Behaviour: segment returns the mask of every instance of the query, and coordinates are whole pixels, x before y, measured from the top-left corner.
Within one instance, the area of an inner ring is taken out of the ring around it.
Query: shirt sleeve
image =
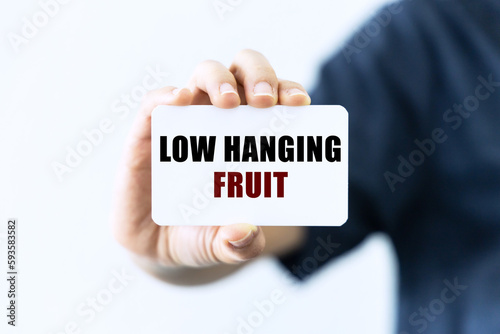
[[[387,171],[394,170],[399,153],[408,151],[411,141],[400,138],[416,138],[419,120],[415,118],[416,110],[422,110],[426,106],[417,104],[428,100],[428,91],[424,88],[432,79],[421,43],[425,39],[415,28],[411,10],[403,10],[392,5],[382,9],[377,16],[367,23],[350,39],[345,43],[344,47],[321,67],[318,84],[311,95],[313,104],[322,105],[343,105],[349,113],[349,171],[348,220],[342,227],[306,227],[306,241],[299,250],[278,259],[295,276],[302,280],[332,260],[357,246],[371,233],[381,231],[389,234],[397,220],[398,212],[410,198],[418,184],[419,178],[413,177],[405,182],[404,191],[394,196],[394,187],[398,186],[397,181],[390,185],[387,179]],[[380,26],[379,33],[370,37],[367,32],[385,11],[391,14],[391,23],[385,27]]]

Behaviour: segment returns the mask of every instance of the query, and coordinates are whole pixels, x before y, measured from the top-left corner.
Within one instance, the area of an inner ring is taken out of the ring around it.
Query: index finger
[[[246,100],[249,105],[260,108],[264,108],[274,106],[278,101],[278,88],[279,84],[278,79],[274,70],[266,58],[260,53],[256,51],[247,49],[239,52],[231,65],[230,70],[240,85],[244,87]]]

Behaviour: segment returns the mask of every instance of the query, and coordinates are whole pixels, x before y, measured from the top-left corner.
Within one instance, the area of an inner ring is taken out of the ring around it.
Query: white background
[[[153,111],[151,131],[152,141],[152,218],[158,225],[203,225],[245,223],[257,225],[287,225],[340,226],[347,221],[348,183],[348,113],[342,106],[313,106],[299,107],[276,106],[255,112],[254,107],[240,106],[231,110],[222,109],[211,106],[160,106]],[[335,134],[342,142],[340,160],[333,163],[325,160],[299,163],[276,161],[272,162],[260,160],[248,162],[225,162],[225,136],[236,136],[244,143],[246,136],[275,136],[277,143],[284,134],[294,138],[309,135],[327,137]],[[284,198],[277,198],[277,183],[274,176],[269,179],[270,198],[265,198],[263,194],[253,199],[245,195],[241,198],[228,198],[230,176],[220,178],[225,184],[220,187],[221,199],[214,198],[215,172],[238,171],[247,180],[247,173],[259,172],[263,174],[274,172],[286,172],[287,176],[282,179]],[[192,162],[192,157],[178,164],[174,156],[170,163],[160,162],[160,136],[167,135],[167,152],[172,154],[172,138],[179,136],[207,136],[215,134],[213,162]],[[291,119],[280,120],[281,115],[287,115]]]
[[[316,1],[291,0],[275,1],[230,1],[236,6],[221,19],[214,9],[212,0],[174,1],[72,1],[59,7],[58,13],[16,52],[7,38],[9,33],[21,34],[24,18],[30,19],[41,10],[38,1],[5,1],[0,16],[1,51],[0,56],[0,220],[1,269],[5,273],[5,222],[10,216],[19,218],[20,261],[18,328],[7,333],[63,333],[67,323],[76,322],[83,333],[237,333],[238,316],[246,320],[256,309],[253,303],[267,298],[275,288],[284,291],[286,300],[253,331],[257,333],[389,333],[394,329],[395,262],[389,243],[382,236],[372,238],[356,251],[330,265],[296,290],[283,280],[284,271],[274,259],[260,259],[232,276],[212,284],[196,287],[181,287],[168,285],[146,275],[131,262],[127,253],[111,237],[108,221],[114,178],[124,140],[132,122],[136,108],[121,117],[112,111],[124,94],[131,94],[148,74],[147,68],[157,68],[170,74],[162,78],[161,85],[184,85],[197,63],[205,59],[215,59],[229,65],[236,52],[243,48],[254,48],[267,56],[280,77],[298,81],[312,89],[319,63],[336,50],[358,25],[373,14],[386,0]],[[51,167],[54,162],[64,163],[68,148],[75,148],[84,138],[82,131],[97,128],[102,120],[109,118],[115,126],[79,165],[59,180]],[[113,276],[112,270],[124,270],[135,278],[90,321],[76,312],[77,307],[88,299],[103,293]],[[3,277],[0,281],[0,305],[6,304],[6,283]],[[5,332],[6,324],[5,309],[2,305],[0,331]]]

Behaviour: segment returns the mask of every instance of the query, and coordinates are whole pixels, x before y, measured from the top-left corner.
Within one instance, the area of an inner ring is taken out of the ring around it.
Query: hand
[[[229,69],[215,61],[205,61],[198,65],[186,88],[166,87],[148,93],[137,116],[127,142],[118,178],[114,207],[112,215],[113,231],[118,241],[133,253],[163,266],[180,266],[199,267],[222,263],[238,263],[254,258],[263,251],[265,244],[264,229],[247,224],[237,224],[219,227],[177,226],[158,226],[151,217],[151,112],[158,105],[172,105],[183,106],[192,104],[201,105],[211,104],[221,108],[234,108],[241,104],[247,104],[260,108],[271,107],[277,103],[292,106],[310,105],[310,97],[299,83],[278,79],[272,67],[262,54],[251,50],[242,50],[236,57]],[[279,228],[265,227],[266,234],[273,235],[273,241],[270,248],[275,252],[284,252],[300,241],[301,229],[295,227]]]

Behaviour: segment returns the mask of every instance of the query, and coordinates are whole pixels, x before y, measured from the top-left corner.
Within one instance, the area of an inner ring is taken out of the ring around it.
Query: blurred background
[[[185,86],[196,64],[205,59],[216,59],[229,66],[234,55],[242,48],[253,48],[266,55],[280,77],[300,82],[309,90],[313,88],[319,65],[330,55],[341,50],[343,41],[388,1],[382,0],[319,1],[286,0],[274,1],[255,0],[129,1],[30,0],[6,4],[0,14],[1,43],[0,118],[0,220],[14,217],[19,219],[19,293],[18,326],[14,329],[1,322],[2,333],[218,333],[390,333],[393,328],[397,268],[392,249],[387,239],[381,235],[370,238],[359,248],[315,275],[307,282],[298,286],[290,282],[284,269],[272,258],[260,258],[232,276],[217,282],[197,287],[183,287],[168,285],[142,272],[111,236],[108,222],[115,174],[124,141],[145,90],[166,85]],[[0,227],[1,268],[6,268],[6,223]],[[87,134],[108,124],[102,138],[88,145]],[[2,304],[6,303],[7,282],[2,278],[0,285]],[[272,295],[280,295],[280,303],[269,304]]]

